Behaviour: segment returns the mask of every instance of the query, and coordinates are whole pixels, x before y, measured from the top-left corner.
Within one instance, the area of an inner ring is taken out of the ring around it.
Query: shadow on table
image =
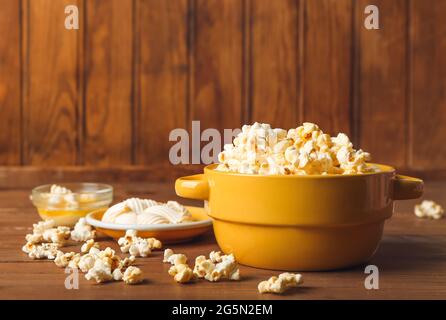
[[[416,235],[410,236],[390,235],[383,238],[377,251],[371,260],[360,265],[337,270],[337,272],[347,272],[356,271],[364,272],[366,265],[374,265],[378,266],[380,270],[395,271],[408,271],[415,270],[419,271],[428,270],[436,270],[440,271],[446,268],[446,236],[422,236]]]
[[[432,270],[432,266],[435,265],[435,269],[446,267],[446,236],[404,236],[392,235],[390,236],[385,236],[380,245],[375,255],[368,264],[376,264],[380,269],[400,271],[417,270],[429,269]]]

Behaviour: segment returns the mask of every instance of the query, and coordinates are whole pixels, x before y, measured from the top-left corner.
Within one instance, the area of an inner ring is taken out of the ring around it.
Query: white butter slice
[[[170,201],[164,204],[153,200],[147,199],[130,198],[109,208],[103,216],[102,221],[107,222],[121,224],[139,224],[143,225],[148,224],[175,224],[190,221],[192,220],[191,214],[186,208],[175,201]]]

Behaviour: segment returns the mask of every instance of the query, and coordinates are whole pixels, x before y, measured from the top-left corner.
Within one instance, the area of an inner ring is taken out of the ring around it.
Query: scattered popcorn
[[[66,240],[68,240],[70,235],[70,231],[69,227],[61,226],[54,228],[54,220],[48,220],[46,221],[41,221],[36,224],[33,224],[33,234],[27,234],[25,238],[27,242],[30,242],[35,244],[39,243],[48,242],[57,243],[61,245],[65,244]]]
[[[212,275],[213,270],[215,269],[215,264],[209,259],[205,259],[207,258],[203,255],[199,255],[201,256],[196,257],[195,264],[193,272],[196,277],[199,278],[205,278],[210,281],[214,281],[209,279]]]
[[[129,198],[110,207],[104,214],[101,221],[112,223],[123,224],[175,224],[192,221],[192,215],[186,208],[175,201],[169,201],[165,203],[158,202],[150,199]]]
[[[88,254],[99,255],[99,254],[101,251],[100,249],[93,246],[88,252]]]
[[[225,255],[221,256],[221,262],[217,263],[214,271],[213,272],[217,274],[222,278],[228,279],[231,280],[240,280],[240,273],[237,262],[236,262],[234,257],[233,254],[229,254],[231,255]]]
[[[148,238],[147,237],[146,242],[147,240],[152,250],[154,250],[158,249],[158,250],[162,248],[162,244],[161,241],[155,238]]]
[[[164,252],[164,257],[163,262],[172,264],[173,266],[169,269],[168,274],[174,277],[174,280],[179,283],[185,283],[190,281],[194,278],[194,274],[192,269],[187,265],[187,259],[186,255],[182,254],[175,254],[173,250],[168,248]]]
[[[143,275],[142,271],[138,268],[133,266],[129,266],[125,271],[122,277],[122,279],[126,284],[130,284],[130,285],[139,283],[143,281]]]
[[[37,246],[34,243],[28,242],[22,247],[22,251],[28,254]]]
[[[115,251],[109,247],[102,251],[97,248],[93,246],[90,249],[88,253],[81,256],[79,261],[78,266],[81,271],[85,273],[94,267],[96,260],[101,260],[110,266],[112,270],[118,267],[121,261],[121,258],[115,254]]]
[[[81,217],[71,234],[69,227],[60,227],[54,228],[54,221],[41,221],[33,225],[33,234],[27,235],[27,243],[21,248],[30,258],[37,259],[52,259],[58,267],[67,267],[79,269],[84,273],[87,280],[93,280],[99,283],[106,282],[114,280],[118,281],[122,280],[127,284],[134,284],[142,282],[142,272],[139,268],[132,266],[135,261],[135,255],[121,259],[112,248],[108,247],[100,251],[99,244],[93,240],[95,232]],[[136,250],[140,256],[150,252],[151,248],[159,250],[162,246],[161,242],[155,238],[143,239],[136,236],[136,231],[129,230],[126,234],[128,238],[124,240],[127,246],[131,242],[127,249],[131,253]],[[59,250],[65,240],[69,239],[70,234],[73,239],[77,241],[86,241],[81,247],[81,253],[69,252],[65,253]],[[42,243],[42,241],[52,241],[52,243]]]
[[[133,265],[136,259],[136,257],[134,256],[129,256],[131,257],[127,257],[120,261],[118,266],[117,268],[121,270],[124,270],[128,268],[129,266]]]
[[[61,245],[64,245],[67,240],[69,239],[70,235],[70,230],[68,227],[60,226],[58,227],[45,230],[43,233],[39,234],[40,233],[27,234],[25,238],[28,242],[35,243],[39,243],[48,242],[57,243]]]
[[[62,251],[58,251],[57,255],[54,261],[56,265],[56,266],[66,268],[64,267],[69,267],[73,269],[78,269],[78,264],[81,258],[80,254],[73,252],[63,253]]]
[[[137,232],[134,230],[127,230],[124,237],[119,238],[118,243],[122,252],[127,253],[127,252],[134,256],[146,257],[150,254],[153,249],[162,249],[162,243],[158,240],[154,238],[149,238],[145,239],[137,236]]]
[[[94,266],[97,260],[103,261],[106,265],[110,266],[111,271],[119,270],[115,272],[117,275],[119,271],[124,271],[128,266],[132,265],[135,261],[135,256],[125,257],[127,258],[122,259],[118,256],[112,248],[108,247],[101,251],[97,247],[93,246],[89,248],[89,252],[80,257],[78,264],[79,269],[84,273],[88,273]],[[115,275],[112,276],[115,278]],[[121,276],[122,279],[122,273]]]
[[[100,251],[97,253],[97,257],[102,260],[109,264],[112,270],[117,269],[121,261],[121,258],[117,255],[116,255],[114,250],[109,247],[108,247],[102,251]]]
[[[96,259],[92,268],[88,270],[88,271],[84,277],[88,280],[94,280],[97,282],[95,283],[100,283],[107,282],[113,280],[112,270],[110,264],[105,261],[102,259]]]
[[[59,227],[45,230],[43,234],[42,235],[43,241],[63,244],[69,239],[70,235],[70,227],[60,226]]]
[[[75,241],[81,242],[89,240],[95,238],[96,232],[90,225],[86,223],[86,219],[84,218],[80,218],[78,222],[76,224],[73,231],[71,231],[71,239]]]
[[[168,259],[170,257],[174,254],[173,250],[169,248],[168,248],[164,250],[163,261],[164,263],[169,262]]]
[[[41,243],[43,241],[43,237],[42,234],[38,234],[34,233],[32,234],[27,234],[25,237],[26,241],[31,243],[36,244]]]
[[[142,274],[141,269],[131,266],[135,261],[135,256],[131,256],[127,258],[123,259],[116,255],[114,250],[109,247],[101,251],[95,251],[99,249],[91,246],[89,253],[81,257],[79,263],[79,267],[82,272],[88,272],[85,276],[88,280],[94,279],[98,283],[114,280],[119,281],[123,280],[127,284],[134,284],[142,281]]]
[[[214,263],[217,263],[222,262],[222,253],[219,251],[211,251],[211,253],[209,255],[210,260]]]
[[[127,257],[119,262],[119,264],[117,268],[113,270],[113,277],[115,281],[121,281],[123,277],[123,271],[124,273],[126,269],[133,264],[135,260],[135,256],[131,256],[129,257],[127,259]]]
[[[212,258],[208,259],[204,256],[198,256],[195,261],[195,264],[193,272],[196,277],[205,279],[212,282],[217,281],[221,279],[238,280],[240,279],[240,274],[237,263],[234,258],[233,254],[227,255],[222,255],[219,253],[214,252],[212,255]]]
[[[121,269],[115,269],[115,271],[114,269],[112,273],[113,279],[113,280],[117,281],[121,281],[123,277],[123,273]]]
[[[194,274],[193,271],[187,264],[183,263],[179,263],[174,265],[169,269],[168,274],[174,277],[174,280],[179,283],[185,283],[189,282],[194,278]]]
[[[89,239],[91,240],[87,240],[82,246],[81,249],[81,253],[88,253],[93,248],[99,249],[99,243],[95,242],[94,239]]]
[[[347,135],[340,133],[335,137],[323,133],[316,124],[306,122],[300,127],[286,131],[282,129],[272,129],[269,124],[261,124],[256,122],[252,126],[246,125],[242,127],[242,132],[233,140],[233,144],[226,144],[223,151],[219,154],[218,159],[220,163],[217,167],[218,171],[235,172],[249,174],[272,175],[300,175],[323,174],[359,174],[378,170],[365,164],[370,158],[370,154],[361,150],[355,150]]]
[[[54,243],[43,243],[39,245],[38,244],[34,244],[30,242],[28,242],[22,247],[22,251],[28,254],[29,257],[33,259],[45,259],[54,260],[56,257],[59,251],[60,244]]]
[[[82,271],[80,272],[86,273],[91,269],[94,267],[95,262],[97,258],[97,254],[95,253],[88,253],[80,257],[80,259],[78,263],[78,268]]]
[[[187,259],[186,255],[182,254],[175,254],[172,249],[169,249],[169,248],[164,251],[164,257],[163,262],[172,264],[173,265],[182,264],[186,264],[187,263]]]
[[[276,293],[280,294],[293,287],[297,287],[298,285],[303,283],[302,277],[300,274],[286,273],[281,273],[278,277],[274,276],[269,278],[267,281],[263,281],[259,283],[258,288],[259,293]]]
[[[69,268],[74,269],[79,269],[78,264],[80,259],[80,255],[75,255],[72,260],[69,261],[68,266]]]
[[[42,234],[47,230],[55,227],[55,221],[53,220],[46,220],[44,221],[40,221],[36,224],[33,224],[33,233],[36,234]]]
[[[420,204],[415,206],[415,215],[420,218],[439,219],[443,217],[444,213],[444,209],[438,204],[433,201],[429,200],[425,200]]]

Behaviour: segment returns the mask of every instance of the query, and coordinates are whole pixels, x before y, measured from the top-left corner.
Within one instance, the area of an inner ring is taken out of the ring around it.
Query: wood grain
[[[333,135],[342,132],[351,135],[350,117],[351,113],[352,55],[352,0],[329,0],[317,1],[305,0],[304,5],[305,28],[304,39],[304,71],[303,81],[304,85],[303,102],[303,120],[316,123],[326,132]]]
[[[279,272],[241,266],[242,281],[226,281],[213,283],[202,280],[186,285],[177,285],[167,273],[169,265],[162,263],[162,252],[156,251],[147,258],[137,258],[137,266],[143,270],[146,281],[138,286],[126,286],[121,281],[97,286],[80,276],[79,290],[65,290],[64,283],[66,274],[51,261],[31,261],[20,249],[24,241],[24,237],[38,217],[28,198],[29,190],[0,190],[0,244],[0,299],[217,299],[379,299],[446,299],[446,278],[444,271],[446,264],[446,219],[434,221],[417,219],[413,213],[413,201],[399,202],[392,218],[386,222],[384,237],[376,254],[369,263],[378,266],[380,279],[379,290],[365,290],[364,285],[364,266],[328,272],[304,272],[304,285],[284,295],[262,295],[257,293],[257,283]],[[153,198],[162,201],[170,199],[184,201],[175,196],[170,184],[148,183],[116,183],[115,188],[115,200],[120,201],[131,196],[149,195]],[[204,237],[188,243],[172,245],[174,251],[185,253],[192,262],[197,255],[205,254],[218,249],[213,234],[209,233]],[[426,197],[433,199],[446,206],[446,185],[445,181],[426,185]],[[110,246],[120,252],[116,242],[101,236],[99,240],[102,247]],[[63,251],[79,251],[79,245],[71,245]]]
[[[21,60],[21,42],[20,32],[21,28],[20,13],[20,2],[13,0],[0,0],[0,34],[2,34],[2,39],[0,43],[0,129],[0,165],[15,165],[20,164],[21,160]]]
[[[243,68],[242,64],[243,52],[242,25],[243,27],[242,2],[238,0],[217,1],[198,0],[194,8],[194,26],[192,48],[193,58],[191,115],[191,119],[201,121],[202,130],[206,128],[216,128],[221,130],[225,128],[239,128],[242,124],[242,94]]]
[[[444,123],[446,119],[446,59],[445,27],[442,18],[446,10],[446,1],[398,0],[373,2],[380,10],[380,30],[365,30],[364,25],[366,0],[276,0],[169,0],[0,0],[0,30],[3,35],[0,39],[0,165],[63,166],[80,165],[116,168],[121,165],[150,165],[155,162],[168,163],[169,149],[174,143],[169,140],[169,133],[176,128],[190,129],[191,120],[199,120],[202,128],[231,128],[256,121],[267,122],[276,127],[294,127],[302,121],[314,121],[332,135],[342,130],[350,135],[356,146],[371,152],[374,160],[425,176],[444,176],[446,151]],[[64,7],[74,3],[80,8],[81,30],[64,29]]]
[[[24,100],[24,163],[33,165],[76,164],[78,160],[79,123],[80,104],[78,95],[79,68],[78,70],[80,38],[82,34],[77,30],[67,30],[64,25],[65,17],[64,9],[66,5],[74,4],[79,6],[82,2],[69,0],[34,0],[24,2],[24,17],[26,21],[24,49],[26,53],[25,82],[26,96]]]
[[[359,84],[355,87],[359,109],[360,147],[371,153],[375,162],[386,163],[397,166],[404,166],[407,152],[407,132],[406,121],[408,100],[406,91],[408,71],[407,66],[407,31],[406,27],[407,19],[407,0],[388,1],[383,0],[372,3],[379,8],[380,30],[369,30],[364,27],[364,20],[366,16],[363,9],[371,3],[364,1],[356,1],[356,34],[358,77]]]
[[[252,107],[251,122],[257,121],[269,123],[273,126],[289,128],[297,126],[299,98],[298,85],[299,64],[298,59],[299,55],[298,36],[299,32],[298,25],[298,2],[287,0],[270,1],[266,0],[250,1],[251,32],[250,36],[251,50],[250,62],[251,66],[251,101]]]
[[[157,182],[171,182],[171,190],[175,188],[173,182],[179,177],[203,172],[203,165],[179,165],[173,166],[169,164],[160,164],[156,163],[148,166],[130,165],[124,165],[107,167],[87,166],[76,166],[48,167],[44,168],[40,166],[0,166],[0,189],[21,188],[33,188],[40,185],[71,181],[97,182],[112,183],[117,181],[126,182],[142,182],[146,181]]]
[[[132,25],[133,13],[132,0],[96,0],[86,2],[86,37],[85,60],[85,123],[84,142],[82,150],[84,163],[88,165],[107,166],[113,165],[128,164],[132,163],[132,55]]]
[[[176,128],[186,128],[188,69],[188,48],[187,44],[188,16],[187,0],[174,0],[170,1],[158,0],[150,0],[148,1],[137,1],[138,22],[138,67],[136,76],[138,85],[137,92],[139,99],[136,111],[136,139],[135,143],[137,164],[147,164],[155,161],[162,162],[168,162],[168,156],[170,147],[169,136],[170,131]]]
[[[410,79],[411,99],[410,135],[411,141],[411,152],[410,159],[412,167],[422,169],[433,169],[446,168],[446,146],[444,142],[446,134],[446,128],[444,124],[446,120],[446,27],[444,20],[446,13],[446,1],[420,1],[416,0],[411,2],[410,11],[410,37],[410,50],[412,74]]]

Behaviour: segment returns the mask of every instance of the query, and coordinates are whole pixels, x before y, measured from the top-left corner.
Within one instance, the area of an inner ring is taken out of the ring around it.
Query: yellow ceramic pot
[[[177,179],[175,186],[177,194],[182,197],[207,201],[208,215],[213,218],[213,223],[216,239],[222,251],[226,253],[233,253],[240,263],[255,267],[282,270],[326,270],[347,267],[365,262],[373,256],[382,237],[384,222],[393,214],[393,200],[413,199],[421,196],[423,191],[423,180],[395,174],[395,168],[379,164],[380,172],[357,175],[277,176],[264,176],[222,172],[214,170],[216,165],[210,165],[205,168],[204,173]]]

